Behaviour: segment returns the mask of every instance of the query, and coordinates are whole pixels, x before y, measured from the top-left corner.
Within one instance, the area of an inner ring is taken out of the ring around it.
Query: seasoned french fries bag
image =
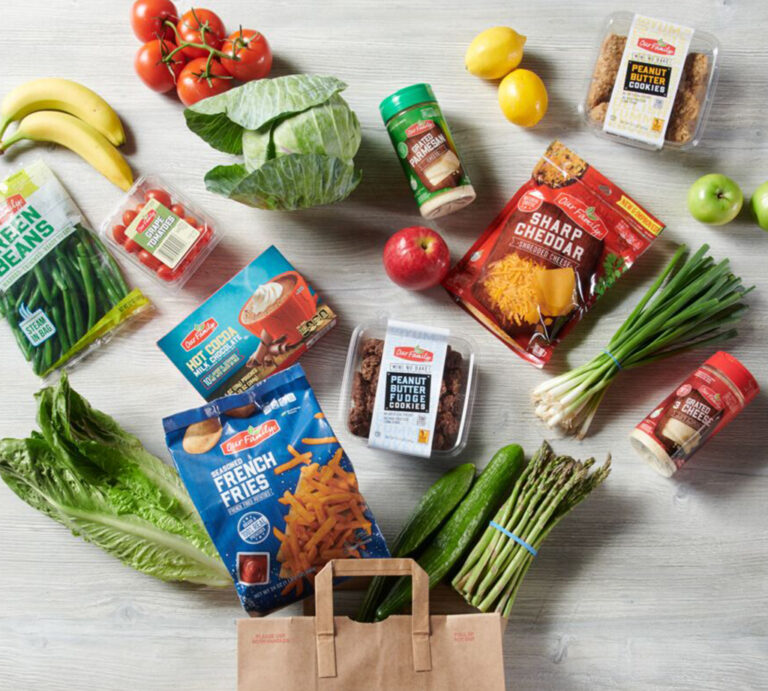
[[[252,615],[262,615],[313,594],[314,575],[331,559],[389,557],[389,551],[379,528],[359,490],[354,470],[324,415],[300,365],[295,365],[256,384],[246,393],[231,395],[164,419],[165,439],[180,475],[208,531],[232,577],[244,608]]]

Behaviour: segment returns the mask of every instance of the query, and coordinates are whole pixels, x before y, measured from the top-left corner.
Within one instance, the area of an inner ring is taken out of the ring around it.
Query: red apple
[[[384,267],[389,278],[401,287],[412,290],[423,290],[437,285],[445,278],[450,266],[450,253],[445,241],[435,230],[421,226],[414,226],[401,229],[389,238],[385,246],[383,254]]]

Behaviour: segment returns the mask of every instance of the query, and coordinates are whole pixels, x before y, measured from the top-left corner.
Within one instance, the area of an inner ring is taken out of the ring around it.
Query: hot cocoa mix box
[[[271,246],[206,300],[157,343],[159,347],[206,400],[246,391],[257,382],[297,361],[303,353],[336,324],[336,313],[322,301],[304,276],[294,268],[275,247]]]

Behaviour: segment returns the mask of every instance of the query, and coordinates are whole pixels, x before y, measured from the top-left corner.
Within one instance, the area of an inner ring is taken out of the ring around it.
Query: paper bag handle
[[[333,576],[412,576],[412,635],[413,665],[415,671],[431,671],[429,607],[429,579],[426,573],[414,560],[405,558],[392,558],[390,559],[343,559],[329,561],[315,577],[315,618],[318,671],[319,677],[335,677],[337,673],[333,605]]]

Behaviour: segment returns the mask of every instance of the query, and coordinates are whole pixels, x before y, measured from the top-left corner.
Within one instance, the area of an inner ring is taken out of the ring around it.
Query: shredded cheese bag
[[[223,397],[199,408],[180,413],[164,419],[167,444],[181,477],[221,557],[230,572],[245,610],[253,615],[262,615],[312,594],[315,574],[331,559],[385,557],[390,555],[380,530],[359,489],[354,469],[324,415],[301,367],[297,364],[258,383],[246,393]]]
[[[593,167],[561,143],[554,141],[534,168],[532,176],[517,192],[498,216],[449,273],[442,285],[462,307],[528,362],[541,367],[550,359],[554,348],[592,306],[647,249],[664,228],[662,223]]]

